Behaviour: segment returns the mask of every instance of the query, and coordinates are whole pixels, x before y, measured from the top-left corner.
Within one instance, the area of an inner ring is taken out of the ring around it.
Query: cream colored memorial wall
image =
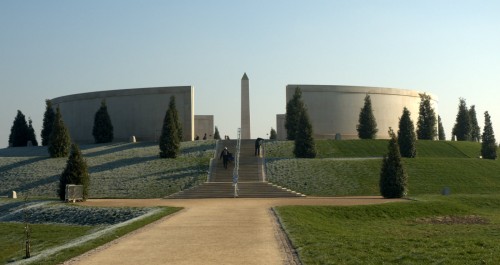
[[[114,128],[114,142],[121,142],[128,141],[134,135],[137,141],[157,141],[160,135],[164,117],[168,108],[171,95],[175,96],[179,119],[183,127],[183,141],[193,140],[194,128],[194,89],[191,85],[181,87],[163,87],[130,89],[103,91],[71,95],[52,99],[53,107],[59,106],[65,123],[69,130],[72,140],[78,143],[94,143],[92,132],[95,114],[101,105],[101,101],[105,99],[110,117]]]
[[[378,131],[376,139],[388,139],[388,133],[387,132],[390,126],[397,132],[399,122],[399,118],[402,114],[404,106],[409,109],[416,128],[420,99],[419,92],[410,90],[388,88],[345,86],[311,85],[299,85],[295,84],[286,86],[286,94],[287,102],[293,97],[296,87],[300,87],[302,94],[302,98],[307,108],[313,129],[315,139],[335,139],[336,134],[340,134],[341,139],[358,139],[356,127],[358,123],[360,111],[364,104],[364,99],[367,94],[370,95],[373,111],[377,124]],[[432,104],[436,112],[436,118],[438,113],[437,102],[437,98],[431,94],[432,100]],[[283,131],[286,139],[286,132],[284,126],[278,131]]]

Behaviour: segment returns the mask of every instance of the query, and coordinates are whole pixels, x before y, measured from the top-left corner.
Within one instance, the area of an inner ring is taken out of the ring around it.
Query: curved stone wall
[[[105,99],[110,117],[114,128],[114,142],[130,141],[131,136],[135,136],[138,141],[157,141],[160,135],[164,117],[167,110],[171,95],[175,96],[176,101],[176,105],[183,128],[183,141],[193,140],[194,126],[194,88],[191,86],[181,86],[179,87],[164,87],[129,89],[104,91],[77,94],[60,97],[52,99],[53,107],[59,106],[65,123],[68,128],[73,141],[79,143],[93,143],[94,139],[92,135],[92,131],[95,113],[99,108],[102,100]]]
[[[372,106],[378,129],[377,139],[388,139],[388,128],[391,127],[397,132],[399,122],[399,118],[402,114],[404,107],[407,107],[411,113],[411,118],[415,124],[415,129],[419,111],[420,97],[418,91],[389,88],[353,86],[319,85],[310,85],[292,84],[286,86],[286,103],[292,98],[296,88],[299,87],[302,92],[302,98],[307,108],[313,129],[315,139],[335,139],[336,134],[340,134],[341,139],[358,139],[356,127],[358,123],[360,111],[364,104],[364,99],[367,94],[371,96]],[[436,96],[427,93],[432,97],[431,103],[436,111],[436,118],[438,114],[438,102]],[[286,130],[284,134],[277,133],[286,137]],[[284,130],[284,122],[280,122],[283,124],[282,130]]]

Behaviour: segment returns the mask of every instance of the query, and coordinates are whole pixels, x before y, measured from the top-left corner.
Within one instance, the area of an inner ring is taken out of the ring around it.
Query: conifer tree
[[[57,107],[54,121],[51,135],[49,140],[48,151],[51,157],[54,158],[60,157],[64,157],[68,156],[71,145],[71,142],[68,130],[65,125],[59,107]]]
[[[302,93],[299,87],[297,87],[291,100],[287,104],[286,108],[285,127],[287,131],[287,140],[295,140],[297,131],[300,125],[299,121],[301,113],[305,109],[304,104],[301,97]]]
[[[459,106],[455,124],[453,130],[453,134],[456,138],[457,141],[469,141],[471,138],[471,125],[469,113],[466,103],[465,99],[461,98],[460,99]]]
[[[399,121],[398,139],[398,143],[400,148],[400,153],[402,157],[412,158],[416,157],[417,153],[416,146],[416,135],[413,122],[410,116],[411,114],[409,110],[405,107],[402,115]]]
[[[38,146],[38,140],[37,142],[35,131],[33,127],[31,118],[29,118],[28,125],[28,141],[32,141],[31,142],[33,146]]]
[[[315,143],[313,137],[312,125],[309,120],[308,114],[306,108],[300,113],[299,122],[300,126],[297,130],[295,137],[294,144],[294,153],[295,157],[300,158],[316,158],[316,152]]]
[[[418,139],[427,140],[433,140],[437,137],[437,132],[436,123],[437,121],[435,112],[431,105],[431,99],[430,95],[426,95],[425,93],[420,95],[420,100],[421,98],[419,109],[419,117],[417,123],[417,135]]]
[[[175,108],[175,98],[173,95],[170,99],[170,104],[165,116],[163,124],[162,131],[159,142],[160,154],[159,154],[161,158],[176,158],[179,152],[180,148],[180,144],[178,128],[178,122],[174,119],[176,118],[175,113],[176,113]]]
[[[114,135],[113,127],[111,119],[108,113],[107,108],[106,101],[103,99],[100,107],[95,114],[94,118],[94,122],[92,134],[94,138],[96,144],[103,143],[109,143],[113,141]]]
[[[24,115],[20,110],[18,110],[12,126],[11,128],[11,132],[9,136],[9,146],[16,147],[18,147],[27,146],[27,142],[30,140],[29,137],[29,128]]]
[[[497,157],[497,145],[494,134],[490,116],[487,110],[484,114],[485,118],[484,127],[482,137],[481,154],[484,159],[496,159]]]
[[[396,136],[392,129],[390,127],[389,132],[390,138],[388,148],[388,153],[384,156],[380,176],[380,180],[379,184],[381,195],[385,198],[399,198],[403,197],[407,195],[407,179],[408,177],[401,160],[398,143]]]
[[[442,141],[446,140],[445,132],[442,124],[440,116],[438,114],[438,138],[441,142]]]
[[[472,105],[469,109],[469,115],[471,128],[470,126],[471,131],[470,134],[471,139],[469,140],[476,142],[480,142],[481,138],[480,128],[478,124],[476,112],[475,107],[475,105]]]
[[[216,140],[220,140],[221,138],[220,139],[220,134],[217,126],[215,126],[214,139]]]
[[[86,161],[85,161],[77,144],[71,144],[71,151],[64,170],[60,177],[58,193],[60,199],[65,200],[66,184],[83,185],[83,198],[85,201],[88,197],[88,190],[90,179],[88,171],[88,167]]]
[[[364,100],[364,105],[360,112],[359,117],[359,122],[357,126],[358,136],[361,139],[374,139],[378,131],[377,126],[376,120],[374,116],[372,108],[371,99],[367,93]]]
[[[49,140],[53,125],[55,117],[55,113],[53,109],[51,100],[47,99],[46,102],[46,109],[44,115],[42,128],[41,135],[42,146],[47,146],[49,142]]]
[[[277,138],[277,133],[275,129],[273,128],[271,128],[270,133],[270,138],[268,139],[272,140],[276,140]]]

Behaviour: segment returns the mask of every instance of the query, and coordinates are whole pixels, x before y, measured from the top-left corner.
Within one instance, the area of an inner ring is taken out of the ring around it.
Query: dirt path
[[[84,204],[95,206],[176,206],[186,208],[180,212],[161,220],[137,232],[117,240],[100,249],[76,258],[67,264],[118,264],[122,265],[133,264],[293,264],[290,251],[280,238],[280,230],[270,209],[271,207],[281,205],[350,205],[373,204],[389,202],[397,200],[386,200],[379,197],[343,197],[339,198],[297,198],[275,199],[214,199],[192,200],[164,200],[160,199],[142,200],[91,200]]]

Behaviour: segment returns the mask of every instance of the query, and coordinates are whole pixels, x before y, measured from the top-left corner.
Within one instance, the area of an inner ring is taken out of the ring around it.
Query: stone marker
[[[9,198],[16,199],[17,199],[17,195],[16,191],[12,191],[9,195]]]
[[[130,141],[132,143],[136,143],[136,139],[135,136],[131,136]]]

